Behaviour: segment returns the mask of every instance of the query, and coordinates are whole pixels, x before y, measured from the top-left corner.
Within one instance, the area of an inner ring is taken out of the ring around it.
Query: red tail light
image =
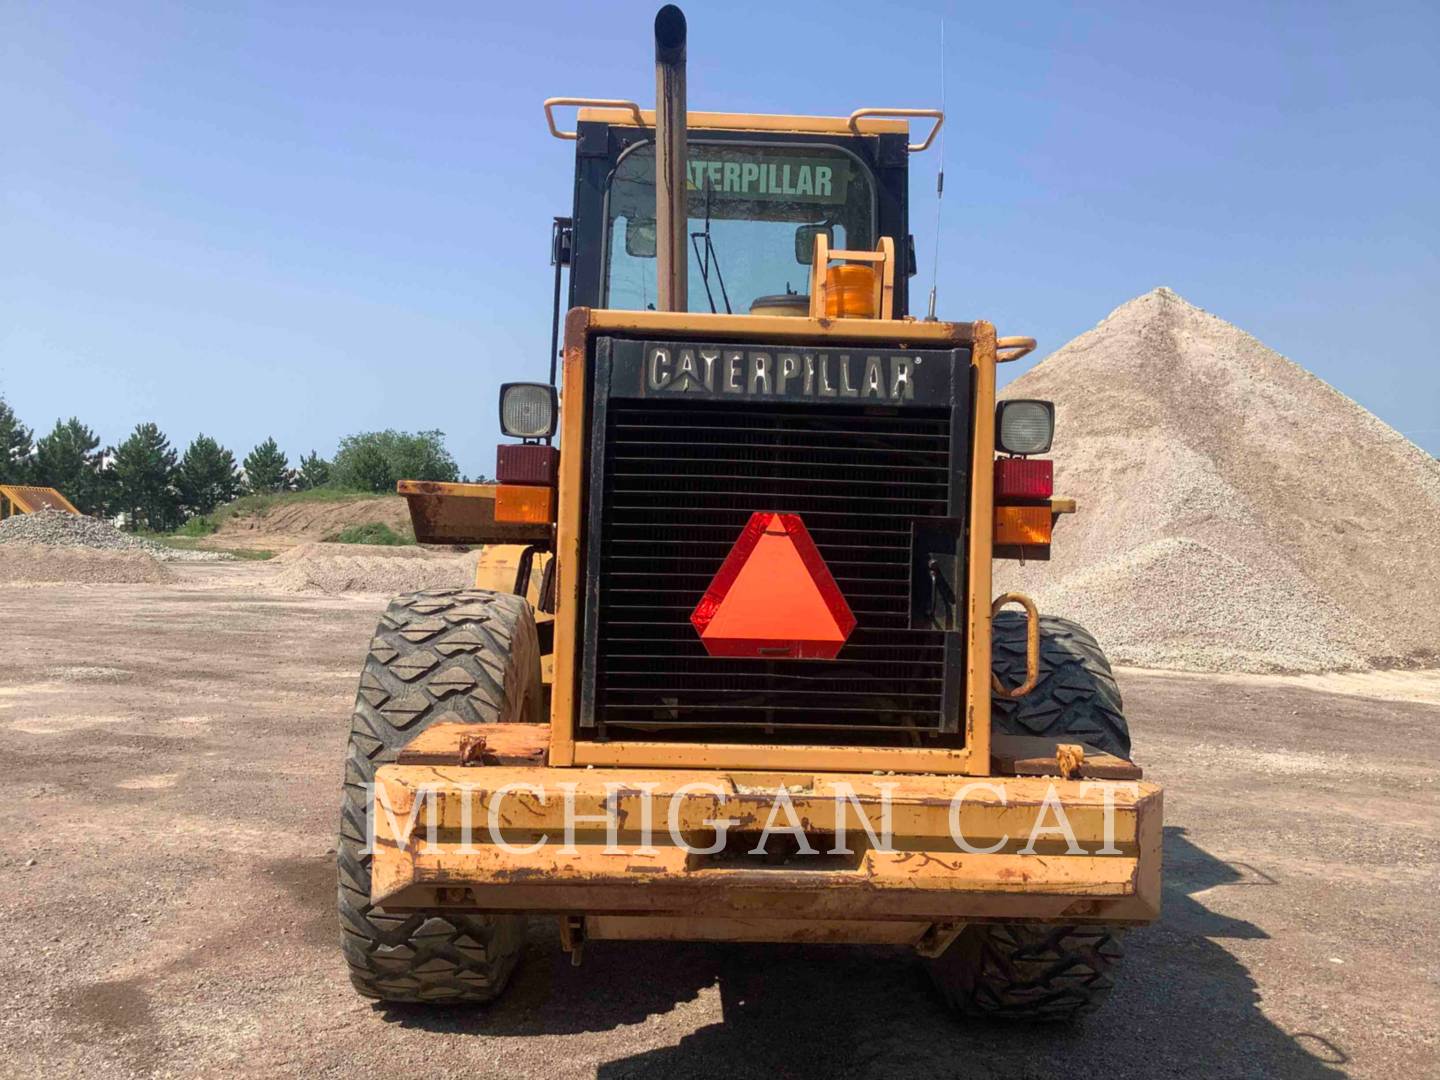
[[[994,496],[997,501],[1016,499],[1050,499],[1053,494],[1053,461],[1044,459],[1012,458],[1000,458],[995,461],[994,478]]]
[[[497,447],[497,482],[501,484],[515,484],[553,486],[556,482],[559,452],[554,447],[534,443],[517,445],[503,444]]]

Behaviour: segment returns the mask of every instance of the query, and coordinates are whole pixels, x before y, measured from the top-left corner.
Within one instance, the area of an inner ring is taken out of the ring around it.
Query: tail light
[[[1017,499],[1050,499],[1053,494],[1053,461],[1046,459],[1000,458],[995,461],[994,474],[994,496],[997,501],[1005,501]]]
[[[517,445],[500,445],[497,449],[497,461],[496,480],[503,485],[511,484],[553,486],[556,482],[559,453],[556,448],[542,444],[529,443]]]

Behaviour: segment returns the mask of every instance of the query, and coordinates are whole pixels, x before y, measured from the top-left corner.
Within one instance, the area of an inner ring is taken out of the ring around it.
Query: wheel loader
[[[575,145],[574,207],[552,225],[555,308],[549,381],[502,385],[496,484],[400,483],[421,542],[483,545],[474,588],[400,596],[380,619],[360,680],[346,762],[338,864],[342,949],[357,991],[385,1002],[483,1003],[500,996],[522,953],[527,920],[549,919],[576,964],[595,939],[879,944],[921,958],[941,994],[962,1016],[1069,1019],[1095,1007],[1114,981],[1122,928],[1152,921],[1159,911],[1162,795],[1133,762],[1117,684],[1095,639],[1071,621],[1041,616],[1025,595],[992,595],[994,559],[1047,560],[1056,526],[1076,505],[1053,494],[1053,408],[1047,401],[996,401],[996,368],[1035,347],[986,323],[913,316],[908,162],[935,142],[941,111],[863,107],[842,118],[693,112],[686,108],[684,15],[669,5],[655,19],[657,103],[558,97],[544,103],[550,133]]]

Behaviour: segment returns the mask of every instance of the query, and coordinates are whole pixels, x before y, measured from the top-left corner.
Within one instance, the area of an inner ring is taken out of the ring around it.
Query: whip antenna
[[[929,293],[927,321],[936,321],[936,311],[941,224],[944,182],[945,146],[946,135],[943,126],[940,133],[939,164],[936,185],[936,210],[932,273],[932,285]],[[945,72],[944,21],[943,16],[940,23],[940,88],[941,110],[943,114],[946,107]]]

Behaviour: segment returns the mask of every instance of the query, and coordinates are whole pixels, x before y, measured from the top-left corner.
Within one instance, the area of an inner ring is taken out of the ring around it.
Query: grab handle
[[[553,108],[563,106],[610,108],[630,110],[637,126],[646,126],[640,107],[637,103],[627,100],[558,97],[548,99],[543,103],[548,126],[552,135],[559,139],[578,140],[578,131],[565,131],[558,128],[554,117]]]
[[[1012,689],[1006,689],[992,669],[992,687],[996,695],[1008,699],[1019,699],[1033,690],[1039,679],[1040,642],[1039,637],[1039,615],[1033,600],[1021,593],[1009,592],[994,600],[991,611],[992,618],[1008,603],[1015,603],[1024,608],[1027,619],[1026,654],[1026,679],[1021,685]]]

